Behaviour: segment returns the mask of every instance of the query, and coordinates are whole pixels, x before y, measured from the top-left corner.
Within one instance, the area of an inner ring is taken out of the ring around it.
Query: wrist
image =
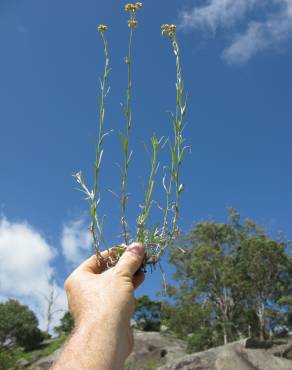
[[[88,328],[93,329],[95,328],[101,330],[117,330],[124,326],[125,322],[122,317],[120,313],[115,314],[112,312],[102,310],[91,311],[85,312],[79,317],[77,319],[75,323],[76,327],[76,331],[79,328]]]
[[[89,316],[88,319],[82,319],[76,326],[61,356],[53,368],[55,370],[77,370],[81,369],[96,370],[122,370],[126,359],[129,353],[129,349],[126,344],[128,342],[122,338],[126,332],[114,323],[108,320],[108,315],[104,316],[94,317]]]
[[[102,343],[107,345],[107,348],[112,348],[114,356],[119,359],[119,362],[124,361],[131,352],[133,343],[132,334],[128,320],[124,320],[118,315],[110,315],[104,312],[101,312],[97,315],[88,315],[81,318],[75,329],[75,334],[82,337],[87,336],[94,337],[97,344]]]

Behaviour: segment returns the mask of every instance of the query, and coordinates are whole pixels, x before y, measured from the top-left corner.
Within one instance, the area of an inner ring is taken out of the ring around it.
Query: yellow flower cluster
[[[103,32],[107,30],[108,28],[109,27],[103,24],[100,24],[97,29],[98,29],[99,32]]]
[[[172,24],[168,25],[170,24],[163,24],[161,27],[162,32],[162,36],[168,35],[167,36],[171,39],[173,39],[175,37],[176,31],[176,25]]]
[[[125,7],[125,11],[128,12],[134,12],[140,9],[141,9],[143,4],[140,2],[136,2],[135,4],[131,3],[126,4]]]
[[[131,28],[135,28],[137,27],[138,21],[134,19],[129,19],[128,22],[128,27]]]

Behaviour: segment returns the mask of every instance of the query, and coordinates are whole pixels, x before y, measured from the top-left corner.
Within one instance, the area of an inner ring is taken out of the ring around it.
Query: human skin
[[[107,251],[102,253],[103,260],[98,264],[95,256],[93,256],[80,265],[68,278],[65,283],[65,287],[70,311],[75,321],[75,329],[72,335],[52,370],[118,370],[123,369],[126,358],[131,353],[133,346],[133,334],[129,324],[135,307],[134,290],[144,281],[144,275],[141,271],[137,273],[143,261],[144,255],[144,248],[141,244],[133,243],[127,248],[115,267],[106,270],[106,259],[108,255]]]

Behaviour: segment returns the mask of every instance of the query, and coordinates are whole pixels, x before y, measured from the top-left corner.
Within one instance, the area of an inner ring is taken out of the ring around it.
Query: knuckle
[[[135,254],[131,252],[129,253],[124,257],[127,261],[126,261],[128,266],[134,266],[139,265],[141,261],[140,262],[140,257]]]
[[[139,262],[141,258],[141,257],[137,255],[137,254],[130,251],[129,251],[127,255],[127,258],[133,260],[131,261]]]
[[[119,278],[125,275],[125,271],[124,270],[120,265],[117,265],[113,268],[112,269],[113,276]]]

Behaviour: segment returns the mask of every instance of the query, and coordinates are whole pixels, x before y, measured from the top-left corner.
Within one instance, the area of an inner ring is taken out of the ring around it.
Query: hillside
[[[213,348],[203,352],[187,355],[185,351],[186,346],[184,342],[169,335],[165,335],[155,332],[143,332],[135,330],[134,334],[135,338],[135,344],[134,349],[126,364],[125,369],[130,370],[194,370],[292,370],[292,340],[288,341],[282,341],[275,344],[262,343],[257,341],[247,340],[238,341],[224,346]],[[22,368],[26,368],[32,370],[48,370],[52,364],[57,358],[61,350],[60,349],[46,357],[44,357],[33,363],[23,362]]]

